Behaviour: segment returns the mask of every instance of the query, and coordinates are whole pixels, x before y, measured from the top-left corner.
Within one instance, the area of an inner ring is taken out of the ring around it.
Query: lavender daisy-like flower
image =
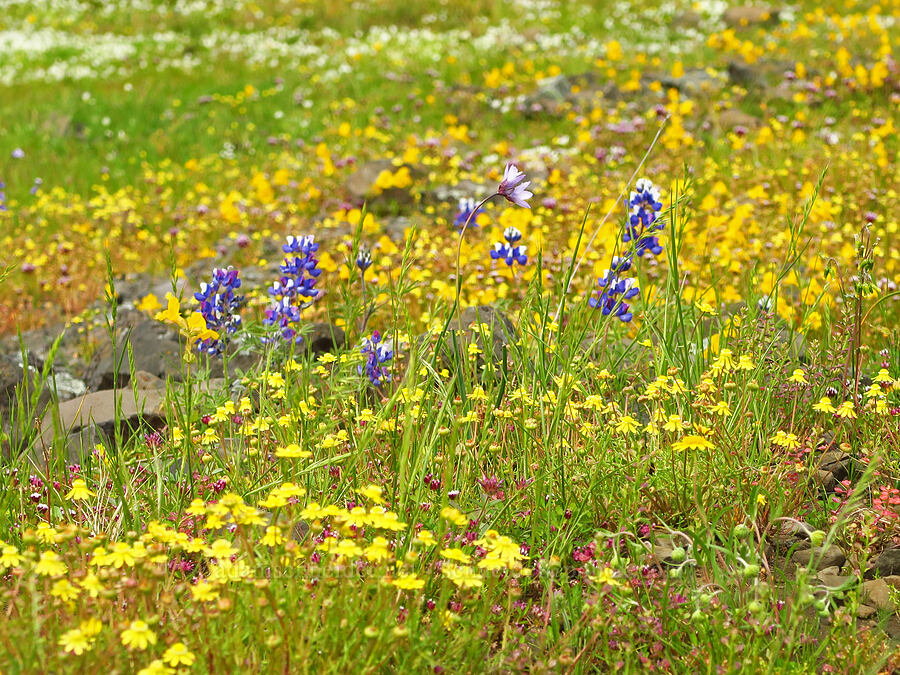
[[[516,246],[516,243],[522,238],[522,234],[516,227],[508,227],[504,232],[504,237],[507,242],[496,242],[490,252],[491,258],[495,260],[503,260],[507,265],[511,267],[515,264],[524,265],[527,263],[526,247],[524,245]]]
[[[533,193],[525,189],[530,185],[530,181],[522,182],[526,176],[514,164],[508,163],[505,168],[503,178],[498,188],[497,193],[513,203],[524,208],[531,208],[527,200],[533,197]]]

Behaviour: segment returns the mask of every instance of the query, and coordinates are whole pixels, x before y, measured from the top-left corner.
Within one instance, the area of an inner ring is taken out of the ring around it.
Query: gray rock
[[[405,245],[406,241],[406,233],[407,229],[412,229],[413,225],[412,219],[406,216],[398,215],[400,216],[391,216],[383,218],[381,222],[382,228],[385,233],[391,241],[400,246]]]
[[[21,387],[25,381],[25,371],[20,362],[12,357],[4,355],[0,355],[0,409],[4,409],[10,407],[15,400],[17,388]]]
[[[820,471],[830,472],[834,477],[836,481],[841,481],[846,479],[851,476],[851,471],[855,468],[853,460],[849,454],[841,450],[825,451],[817,460],[817,470]]]
[[[479,352],[475,361],[479,373],[483,373],[484,368],[488,363],[498,367],[502,362],[505,347],[509,356],[510,345],[518,340],[518,333],[512,321],[502,312],[490,305],[465,308],[456,319],[451,322],[440,349],[440,360],[444,366],[453,372],[458,354],[465,361],[464,369],[469,367],[468,352],[470,344],[477,346]],[[427,350],[433,347],[425,345],[430,341],[435,348],[438,335],[425,335],[418,337],[419,345]]]
[[[386,170],[395,173],[405,167],[409,172],[413,183],[423,177],[426,173],[419,167],[408,164],[395,165],[392,159],[378,159],[364,163],[352,174],[348,178],[345,184],[345,189],[352,200],[359,202],[366,201],[370,206],[383,204],[394,203],[402,205],[408,205],[415,201],[411,187],[405,188],[391,188],[381,191],[377,190],[375,184],[381,172]]]
[[[865,620],[870,618],[876,614],[877,614],[877,608],[864,604],[860,604],[857,610],[857,618]]]
[[[892,593],[900,586],[900,576],[891,576],[887,577],[863,582],[860,587],[860,596],[863,603],[877,609],[896,611],[896,606],[891,598]]]
[[[747,129],[755,129],[762,125],[761,119],[735,108],[731,108],[720,112],[715,121],[721,129],[729,130],[740,127]]]
[[[728,27],[735,28],[777,24],[779,20],[779,10],[773,7],[765,6],[746,5],[746,6],[731,7],[725,10],[722,16],[722,20]]]
[[[87,387],[85,383],[81,380],[76,378],[66,371],[52,373],[46,386],[49,391],[54,394],[59,402],[63,402],[82,395],[86,393]]]
[[[814,560],[815,569],[820,570],[833,566],[842,567],[846,561],[846,557],[843,551],[837,545],[833,545],[826,549],[823,547],[811,547],[807,549],[795,551],[791,557],[791,561],[798,565],[805,566]]]
[[[777,61],[761,60],[751,63],[740,60],[731,60],[727,66],[728,77],[733,84],[749,89],[760,88],[766,88],[783,81],[785,73],[794,67],[793,63],[785,61]]]
[[[92,390],[110,389],[114,386],[122,387],[128,384],[130,378],[128,354],[128,342],[132,346],[135,370],[145,371],[157,377],[164,378],[170,376],[174,379],[181,379],[184,349],[177,334],[168,327],[160,322],[149,319],[141,319],[131,327],[123,329],[117,339],[116,349],[114,354],[111,343],[105,341],[97,351],[88,369],[87,383]]]
[[[712,74],[708,70],[700,68],[688,69],[681,77],[675,77],[668,75],[656,75],[648,73],[641,77],[642,81],[648,84],[657,80],[665,89],[676,89],[681,93],[691,97],[708,96],[716,93],[724,87],[724,78],[717,74]]]
[[[491,192],[488,186],[468,180],[463,180],[453,185],[438,185],[427,192],[422,196],[426,202],[438,204],[445,203],[449,204],[455,209],[460,199],[469,198],[479,201],[485,197]]]
[[[303,333],[303,344],[308,352],[315,356],[326,353],[334,353],[344,346],[346,339],[344,330],[336,325],[325,322],[314,322],[310,327],[308,332]]]
[[[43,459],[49,450],[51,456],[59,445],[53,444],[62,436],[65,440],[68,462],[79,461],[101,436],[111,441],[116,431],[116,399],[120,406],[119,422],[121,432],[126,436],[143,427],[158,429],[165,425],[164,393],[158,389],[139,390],[136,395],[131,389],[99,391],[61,403],[58,407],[47,412],[42,420],[40,437],[33,447],[31,454],[36,461]]]
[[[869,579],[873,579],[876,577],[887,577],[896,575],[900,575],[900,548],[885,550],[872,561],[871,565],[864,573],[864,578]]]

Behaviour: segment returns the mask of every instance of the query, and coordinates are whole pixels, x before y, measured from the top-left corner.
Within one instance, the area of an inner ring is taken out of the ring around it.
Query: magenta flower
[[[505,166],[503,179],[498,188],[497,193],[516,205],[526,208],[531,208],[527,201],[533,196],[532,192],[525,189],[530,185],[530,181],[522,183],[526,176],[514,165],[510,163]]]

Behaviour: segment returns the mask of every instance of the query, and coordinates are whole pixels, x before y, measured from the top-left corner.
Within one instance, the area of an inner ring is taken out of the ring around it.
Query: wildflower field
[[[143,0],[132,2],[0,0],[0,674],[19,673],[891,673],[900,668],[900,114],[900,0],[812,2],[768,6],[721,0],[356,0]]]

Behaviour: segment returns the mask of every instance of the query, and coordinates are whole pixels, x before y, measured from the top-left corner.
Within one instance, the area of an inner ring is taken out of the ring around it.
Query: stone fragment
[[[723,21],[729,28],[739,28],[751,26],[769,25],[776,24],[779,19],[779,13],[778,9],[768,6],[762,5],[746,5],[727,8],[721,17]]]
[[[823,547],[811,547],[807,549],[794,551],[791,557],[792,562],[801,566],[805,566],[809,564],[811,560],[814,562],[815,569],[820,570],[833,566],[842,567],[846,561],[846,557],[843,551],[837,545],[832,545],[826,549]]]
[[[32,447],[31,456],[36,461],[42,461],[49,451],[51,455],[57,451],[59,438],[64,438],[68,462],[79,462],[82,456],[89,453],[98,437],[110,441],[115,437],[117,417],[116,404],[118,398],[118,415],[119,429],[125,438],[142,428],[151,429],[161,429],[165,423],[164,398],[165,392],[158,389],[140,390],[136,392],[129,389],[99,391],[61,403],[58,407],[50,410],[45,414],[41,424],[41,435]]]
[[[864,573],[864,578],[869,579],[873,579],[876,577],[887,577],[896,575],[900,575],[900,548],[886,549],[872,561],[869,568]]]

